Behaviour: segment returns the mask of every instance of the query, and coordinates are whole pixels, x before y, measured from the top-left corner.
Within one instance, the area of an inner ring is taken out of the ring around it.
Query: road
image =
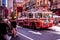
[[[35,30],[27,28],[20,28],[22,27],[18,28],[18,32],[19,36],[14,38],[11,38],[11,40],[60,40],[60,32],[59,32],[52,30],[47,30],[49,29],[45,30],[47,29],[41,30]]]

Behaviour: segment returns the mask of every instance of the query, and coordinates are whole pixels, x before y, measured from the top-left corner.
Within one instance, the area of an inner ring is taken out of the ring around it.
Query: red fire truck
[[[53,14],[50,10],[50,12],[46,11],[41,11],[43,12],[37,11],[33,12],[29,12],[24,15],[27,15],[18,19],[18,23],[20,26],[27,27],[35,29],[46,28],[47,28],[51,27],[55,25],[54,22]]]
[[[54,26],[54,20],[52,12],[34,12],[26,14],[28,15],[26,19],[23,20],[24,23],[23,24],[24,27],[28,27],[36,29],[43,28],[48,28]]]

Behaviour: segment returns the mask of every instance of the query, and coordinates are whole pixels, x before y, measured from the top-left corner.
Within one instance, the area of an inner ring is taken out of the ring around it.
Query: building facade
[[[60,9],[60,0],[53,0],[52,3],[51,7],[52,6],[51,8],[54,9]]]
[[[10,8],[12,7],[13,9],[13,0],[7,0],[7,4],[8,2],[7,7]]]
[[[36,6],[38,7],[42,7],[46,9],[49,9],[50,7],[50,1],[48,0],[36,0]]]
[[[60,16],[60,0],[52,0],[54,1],[50,0],[52,1],[51,9],[55,14]]]

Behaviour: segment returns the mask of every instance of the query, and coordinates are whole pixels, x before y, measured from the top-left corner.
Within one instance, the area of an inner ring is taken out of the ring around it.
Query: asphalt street
[[[60,32],[59,32],[52,30],[46,29],[40,30],[36,30],[27,28],[23,28],[22,27],[18,28],[18,35],[19,33],[18,37],[13,38],[12,36],[11,40],[60,40]]]

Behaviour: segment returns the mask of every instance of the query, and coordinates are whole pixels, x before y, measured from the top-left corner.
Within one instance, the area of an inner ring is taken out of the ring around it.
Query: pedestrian
[[[3,20],[0,24],[0,36],[5,39],[8,40],[10,40],[12,38],[8,36],[8,31],[7,33],[8,30],[6,29],[10,27],[7,25],[5,20]]]
[[[0,40],[7,40],[2,36],[0,35]]]
[[[11,21],[12,31],[13,37],[14,37],[18,36],[17,32],[17,28],[16,27],[17,23],[15,18],[12,18]]]

